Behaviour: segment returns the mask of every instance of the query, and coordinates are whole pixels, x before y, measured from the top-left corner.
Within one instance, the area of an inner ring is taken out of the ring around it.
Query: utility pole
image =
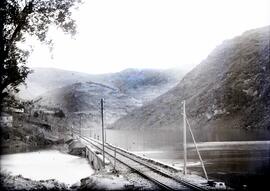
[[[186,162],[187,164],[187,156],[186,141],[186,116],[185,103],[185,99],[183,102],[183,147],[184,161],[183,174],[186,175],[187,171]]]
[[[102,129],[102,142],[103,156],[103,164],[105,168],[105,159],[104,144],[104,122],[103,115],[104,117],[103,113],[104,105],[103,106],[104,102],[104,100],[102,97],[101,102],[101,115]]]
[[[71,131],[72,137],[74,137],[73,132],[74,134],[73,129],[73,124],[71,124]]]
[[[80,120],[80,136],[82,136],[81,123],[81,113],[79,114]]]
[[[114,149],[114,172],[116,169],[116,146]]]

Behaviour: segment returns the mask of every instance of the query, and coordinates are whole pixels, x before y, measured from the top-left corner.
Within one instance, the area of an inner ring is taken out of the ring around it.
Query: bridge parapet
[[[89,161],[94,169],[96,170],[100,170],[105,168],[105,166],[110,164],[110,161],[109,160],[105,158],[105,164],[103,164],[103,158],[102,153],[98,150],[90,146],[86,146],[86,157]]]

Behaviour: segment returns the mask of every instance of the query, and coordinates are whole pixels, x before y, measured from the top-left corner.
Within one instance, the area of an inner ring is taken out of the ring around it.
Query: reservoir
[[[94,172],[87,160],[84,158],[63,153],[57,150],[41,150],[39,151],[23,153],[20,153],[1,155],[1,172],[8,172],[12,175],[21,175],[26,178],[34,180],[42,180],[55,179],[59,182],[67,184],[70,186],[75,183],[86,177],[91,176]]]
[[[270,139],[269,131],[243,131],[236,129],[231,130],[225,130],[221,133],[215,134],[211,134],[203,132],[195,132],[195,138],[197,138],[199,149],[205,164],[208,175],[210,178],[218,181],[222,181],[240,191],[243,187],[247,186],[248,190],[256,190],[257,186],[260,185],[268,186],[268,182],[270,179]],[[122,130],[111,130],[106,130],[106,141],[114,145],[118,146],[142,156],[154,159],[173,166],[176,168],[181,169],[183,165],[183,158],[182,135],[180,130],[142,129],[134,130],[130,129]],[[195,148],[188,135],[188,149],[187,153],[188,163],[188,170],[199,175],[204,176]],[[95,133],[88,130],[83,131],[84,135],[94,137]]]

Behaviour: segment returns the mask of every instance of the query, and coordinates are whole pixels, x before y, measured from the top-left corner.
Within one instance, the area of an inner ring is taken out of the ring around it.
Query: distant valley
[[[77,126],[82,123],[84,127],[94,127],[98,124],[100,124],[100,99],[105,98],[105,119],[106,124],[110,124],[119,118],[127,114],[136,108],[141,106],[169,90],[177,84],[184,74],[182,71],[176,69],[166,70],[142,69],[127,69],[117,73],[94,75],[76,72],[62,70],[49,68],[34,68],[32,73],[27,80],[27,87],[21,87],[20,97],[26,99],[34,100],[36,106],[44,108],[59,108],[63,110],[68,117],[68,123]]]

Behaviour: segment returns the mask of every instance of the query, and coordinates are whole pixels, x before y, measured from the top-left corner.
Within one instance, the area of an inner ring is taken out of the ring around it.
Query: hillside
[[[249,130],[252,129],[270,129],[270,62],[269,55],[270,47],[269,43],[270,37],[270,27],[265,27],[245,32],[240,36],[225,41],[211,52],[209,56],[183,78],[177,86],[154,100],[115,122],[111,127],[116,128],[180,128],[182,121],[181,113],[182,108],[181,104],[182,100],[186,100],[187,115],[193,127],[201,130],[211,128],[216,130],[232,128]]]
[[[75,83],[80,82],[84,82],[97,78],[97,76],[84,73],[77,72],[58,69],[52,68],[32,68],[33,72],[29,75],[26,81],[27,86],[22,85],[20,88],[19,96],[24,99],[32,99],[48,91]]]
[[[82,83],[90,81],[107,85],[120,90],[121,92],[133,97],[144,102],[151,100],[156,97],[167,91],[179,82],[179,81],[183,76],[184,72],[178,69],[166,70],[144,69],[127,69],[120,72],[114,73],[93,75],[91,74],[63,70],[50,68],[33,68],[33,73],[29,75],[26,81],[27,87],[21,85],[19,96],[24,99],[32,99],[45,93],[52,90],[70,85],[76,83],[83,82]]]
[[[117,88],[122,92],[137,99],[143,101],[141,102],[146,102],[151,100],[166,92],[177,84],[184,75],[184,72],[178,69],[156,70],[158,69],[127,69],[117,73],[112,74],[103,82],[109,84]]]
[[[60,88],[55,89],[44,94],[41,97],[37,98],[38,102],[36,103],[44,107],[52,107],[61,108],[67,116],[71,123],[74,118],[74,123],[78,124],[79,115],[82,114],[82,123],[85,126],[95,126],[95,124],[100,124],[100,99],[103,98],[105,99],[105,104],[104,104],[106,123],[111,123],[120,117],[125,115],[136,107],[141,106],[141,102],[120,92],[119,90],[109,86],[98,83],[91,82],[87,82],[83,83],[80,82]]]

